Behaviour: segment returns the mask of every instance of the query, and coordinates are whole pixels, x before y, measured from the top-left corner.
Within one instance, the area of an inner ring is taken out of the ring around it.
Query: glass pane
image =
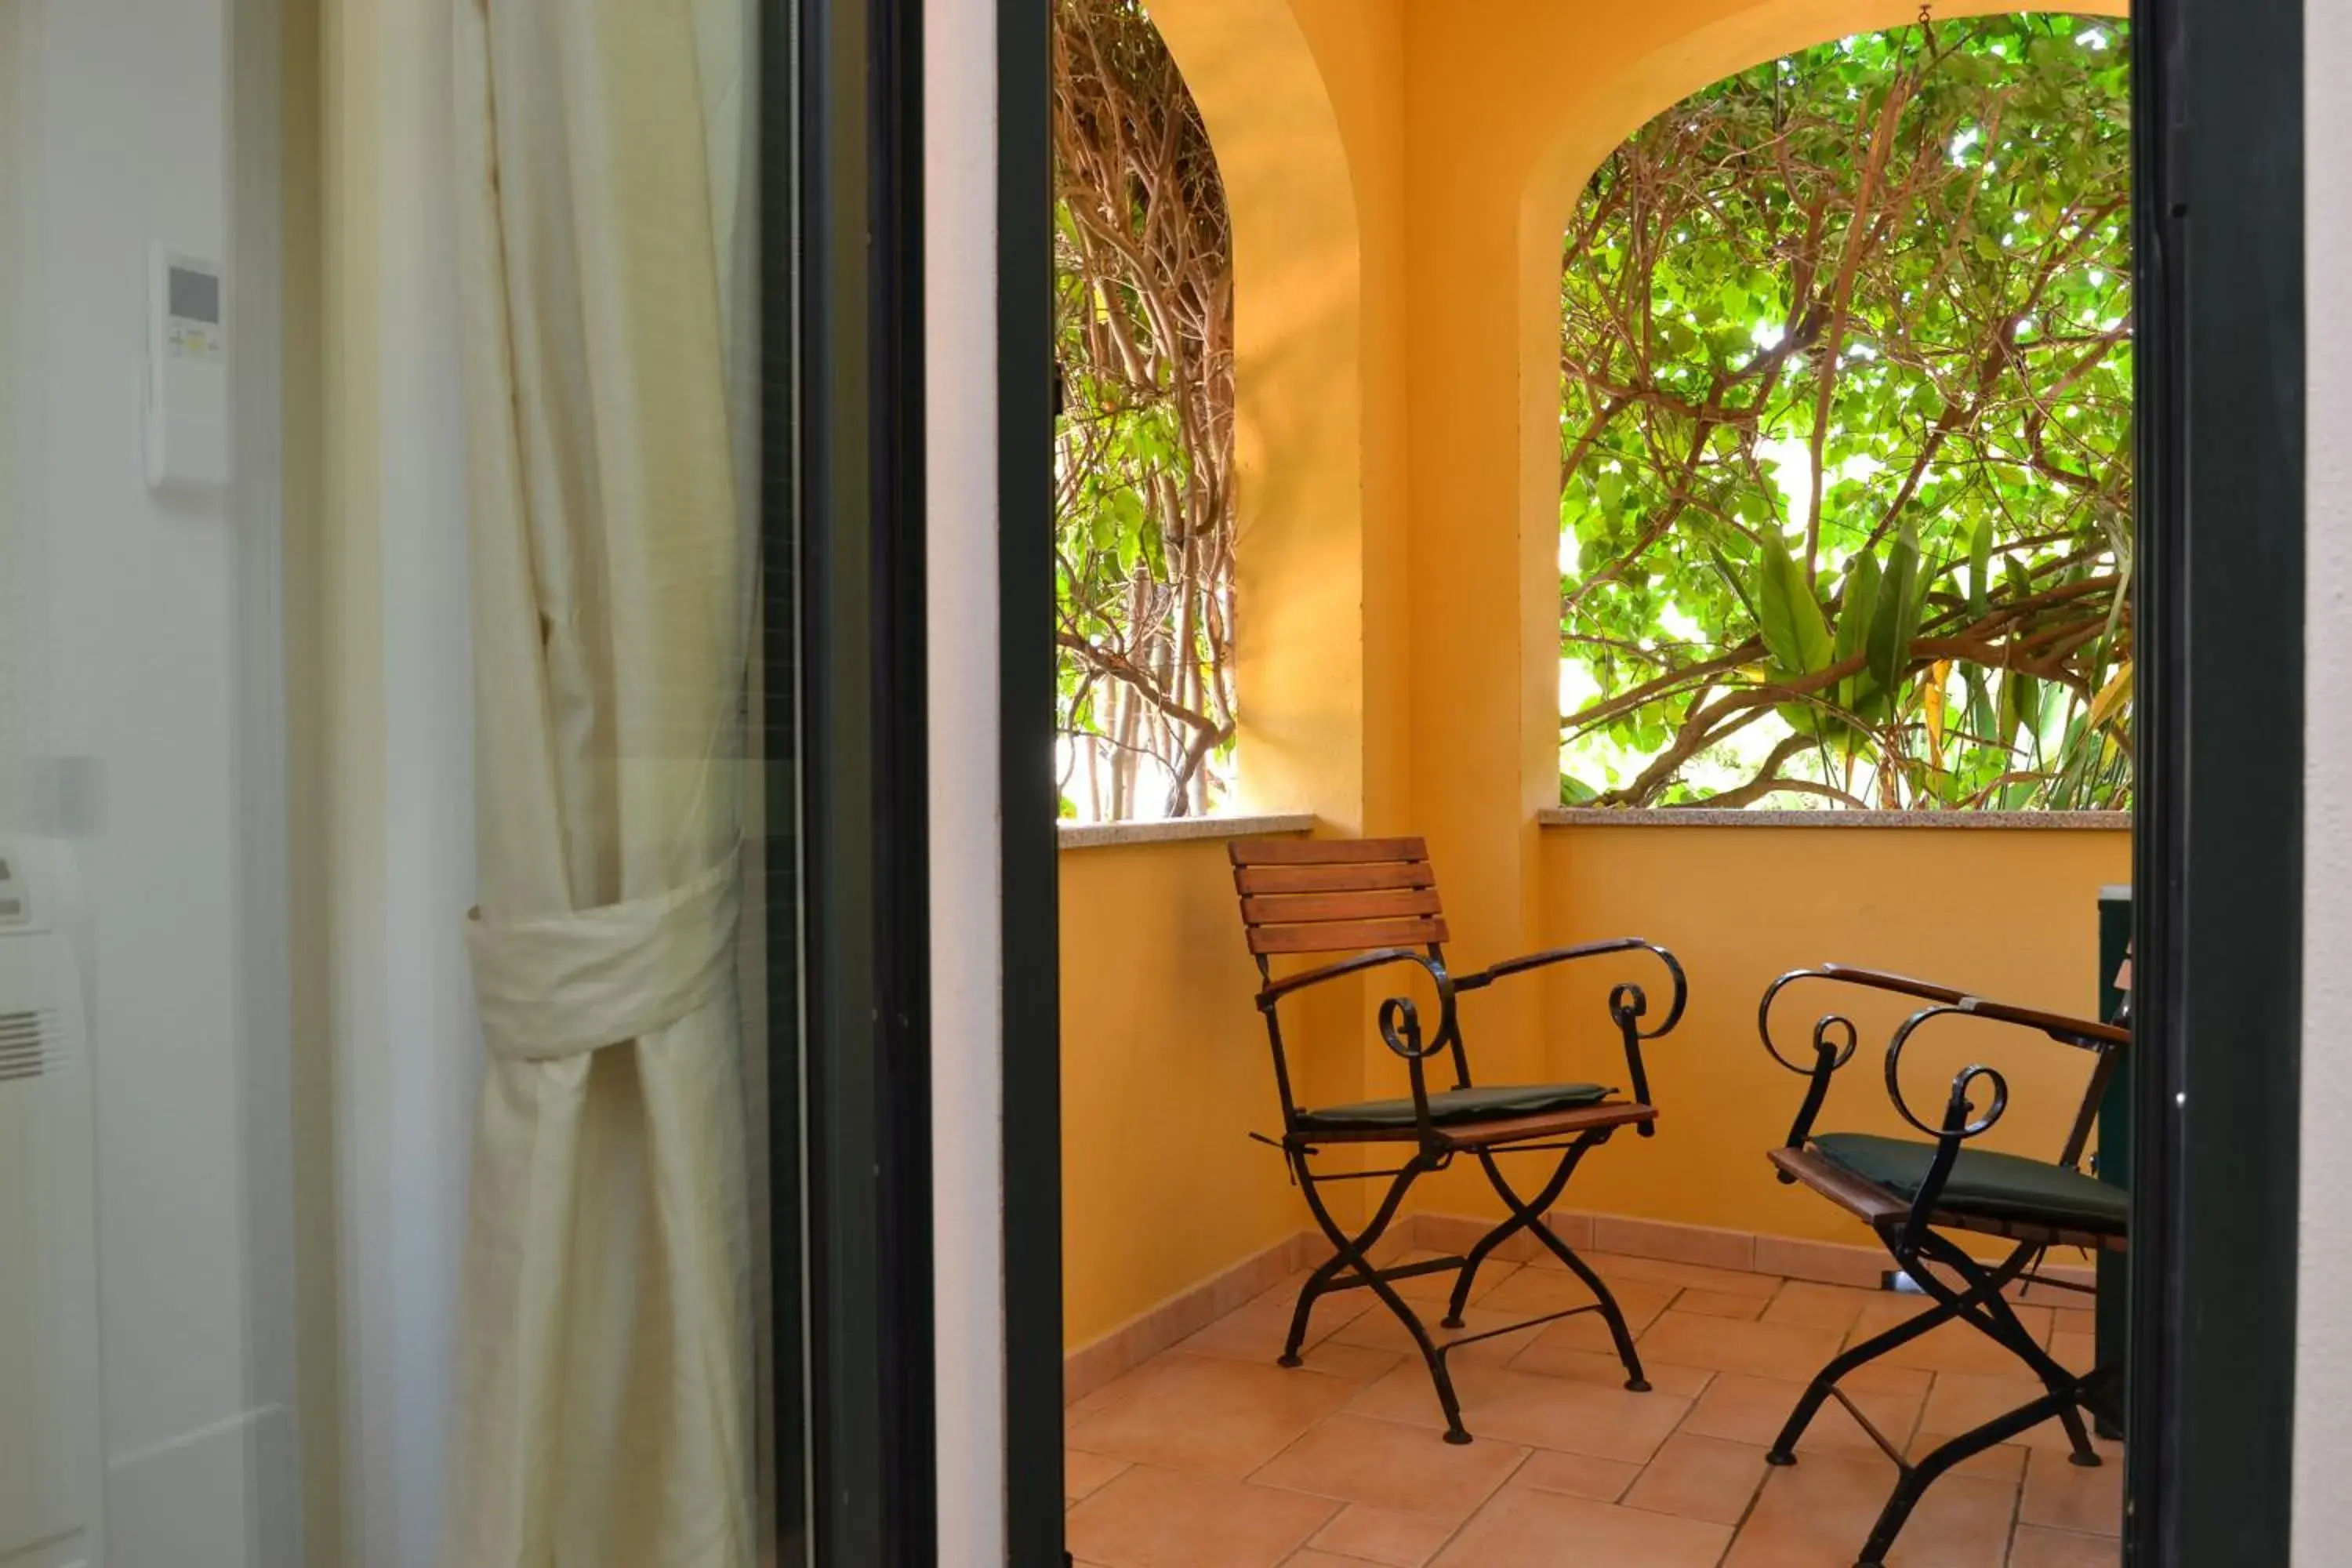
[[[789,37],[764,0],[573,13],[550,0],[415,9],[288,0],[0,0],[0,1563],[8,1568],[424,1568],[532,1555],[608,1568],[804,1564],[796,697],[789,411],[762,403],[790,375],[789,307],[764,336],[765,242],[790,248]]]

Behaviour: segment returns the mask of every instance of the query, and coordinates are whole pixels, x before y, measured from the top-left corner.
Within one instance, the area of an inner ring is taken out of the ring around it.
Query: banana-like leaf
[[[1882,574],[1875,558],[1864,552],[1854,557],[1847,568],[1831,663],[1843,664],[1866,651],[1868,628],[1881,591]],[[1852,710],[1858,706],[1868,677],[1859,674],[1840,681],[1836,695],[1839,705]]]
[[[2089,709],[2089,723],[2095,728],[2103,726],[2131,700],[2134,683],[2132,661],[2125,660],[2095,696]]]
[[[1813,589],[1777,533],[1768,529],[1763,533],[1758,598],[1759,628],[1767,651],[1780,668],[1789,674],[1806,674],[1827,668],[1834,642]]]
[[[1923,713],[1932,766],[1940,771],[1943,766],[1943,752],[1945,743],[1947,688],[1951,668],[1949,660],[1942,660],[1930,667],[1923,692]]]
[[[2003,746],[2014,746],[2020,724],[2032,725],[2038,734],[2041,713],[2041,696],[2035,678],[2014,670],[2004,671],[2000,681],[1997,700],[1997,738]]]
[[[1889,552],[1867,637],[1868,671],[1882,691],[1893,696],[1900,690],[1923,602],[1918,568],[1918,545],[1913,530],[1907,525],[1901,529]]]
[[[1991,556],[1994,531],[1991,518],[1981,521],[1975,531],[1970,547],[1969,607],[1971,619],[1980,619],[1988,613],[1990,585]]]
[[[1713,542],[1706,542],[1706,552],[1727,586],[1753,619],[1760,625],[1762,618],[1759,606],[1745,586],[1733,564]]]

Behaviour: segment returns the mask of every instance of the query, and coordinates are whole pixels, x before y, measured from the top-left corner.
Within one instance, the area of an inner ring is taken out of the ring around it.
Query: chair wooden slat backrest
[[[1374,948],[1441,944],[1449,938],[1424,840],[1418,837],[1323,840],[1268,839],[1234,841],[1230,848],[1249,949],[1262,960],[1268,955],[1356,952]]]

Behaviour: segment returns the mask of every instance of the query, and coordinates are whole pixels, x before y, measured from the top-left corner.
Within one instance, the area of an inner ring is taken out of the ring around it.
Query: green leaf
[[[1868,631],[1881,593],[1882,573],[1874,555],[1860,553],[1849,564],[1842,595],[1843,599],[1831,663],[1840,666],[1867,651]],[[1840,681],[1837,699],[1841,706],[1854,708],[1867,682],[1867,672]]]
[[[1719,548],[1710,542],[1706,546],[1708,554],[1717,567],[1724,582],[1747,612],[1750,619],[1760,624],[1761,615],[1755,602],[1741,583],[1737,571]]]
[[[1794,675],[1827,668],[1834,643],[1812,587],[1776,531],[1767,530],[1763,536],[1759,565],[1758,598],[1760,633],[1769,655],[1782,670]]]
[[[1868,671],[1881,690],[1891,697],[1900,691],[1920,608],[1917,540],[1906,523],[1892,544],[1867,636]]]
[[[1995,521],[1989,515],[1979,521],[1971,540],[1969,559],[1970,568],[1969,599],[1971,619],[1980,619],[1988,613],[1990,585],[1990,568]]]

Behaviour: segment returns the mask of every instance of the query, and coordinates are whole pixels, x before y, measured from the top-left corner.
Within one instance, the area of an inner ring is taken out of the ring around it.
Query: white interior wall
[[[146,489],[142,460],[142,377],[149,243],[221,259],[232,250],[230,0],[9,0],[20,132],[11,167],[20,320],[11,345],[12,500],[28,542],[26,592],[41,607],[14,629],[37,634],[10,740],[23,778],[72,780],[62,797],[18,789],[15,807],[35,831],[70,831],[90,908],[97,1004],[93,1028],[106,1562],[112,1568],[293,1563],[291,1343],[268,1329],[291,1300],[291,1244],[283,1200],[285,1033],[253,980],[269,973],[270,824],[247,816],[247,748],[268,742],[273,711],[251,700],[254,565],[275,551],[274,498],[262,489],[165,499]],[[232,271],[230,331],[269,310],[266,288],[244,298]]]
[[[307,707],[323,716],[325,873],[336,1121],[345,1563],[355,1568],[429,1568],[439,1550],[468,1163],[482,1056],[461,926],[475,896],[471,682],[462,385],[458,353],[450,6],[397,0],[327,0],[324,9],[327,489],[321,552],[322,646],[297,658]]]
[[[1002,1132],[1002,903],[999,770],[998,621],[995,7],[956,0],[927,0],[924,9],[924,213],[927,412],[926,447],[930,889],[936,1390],[941,1568],[994,1568],[1006,1561]]]
[[[2352,1139],[2344,1132],[2352,1099],[2352,1047],[2342,1024],[2352,1012],[2352,447],[2341,434],[2352,424],[2352,304],[2338,282],[2341,258],[2352,247],[2352,8],[2338,0],[2305,0],[2305,41],[2308,472],[2305,933],[2300,1252],[2296,1360],[2294,1562],[2308,1568],[2344,1563],[2352,1535],[2352,1491],[2341,1479],[2352,1463],[2352,1213],[2342,1198],[2352,1186]]]

